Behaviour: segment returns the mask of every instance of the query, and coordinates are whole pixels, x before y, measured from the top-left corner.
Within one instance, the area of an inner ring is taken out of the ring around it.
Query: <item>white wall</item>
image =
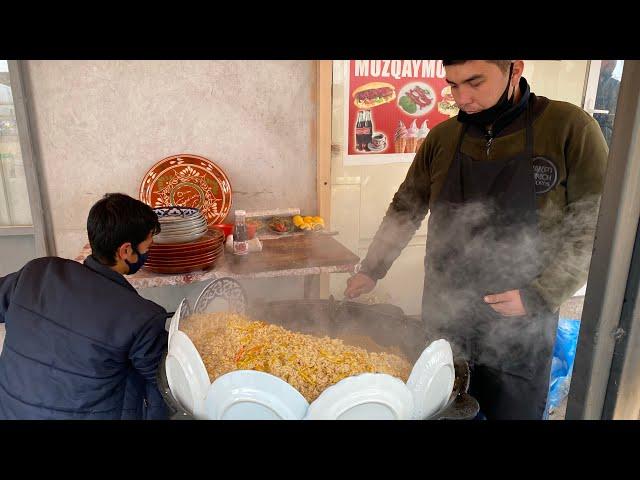
[[[588,64],[587,60],[538,61],[525,60],[525,67],[523,75],[529,82],[531,86],[531,90],[538,95],[547,97],[554,100],[562,100],[582,107],[582,98],[587,71]]]
[[[166,156],[187,152],[206,156],[226,171],[232,185],[234,208],[257,209],[276,207],[297,207],[312,211],[316,206],[315,99],[315,63],[310,61],[56,61],[28,61],[28,73],[35,112],[35,135],[42,163],[42,190],[50,205],[57,255],[73,259],[87,241],[85,227],[88,210],[104,193],[118,191],[137,197],[140,183],[148,168]]]

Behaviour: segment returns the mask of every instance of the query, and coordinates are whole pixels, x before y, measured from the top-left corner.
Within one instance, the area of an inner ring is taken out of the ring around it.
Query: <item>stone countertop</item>
[[[213,267],[208,270],[177,274],[162,274],[151,272],[143,268],[134,275],[126,276],[127,280],[137,289],[175,285],[181,285],[212,280],[223,277],[240,278],[261,278],[316,275],[326,273],[335,273],[352,272],[360,258],[341,244],[333,237],[326,235],[303,234],[271,239],[262,239],[263,247],[262,252],[254,252],[239,259],[226,251]],[[86,245],[74,260],[82,263],[91,252],[90,245]]]

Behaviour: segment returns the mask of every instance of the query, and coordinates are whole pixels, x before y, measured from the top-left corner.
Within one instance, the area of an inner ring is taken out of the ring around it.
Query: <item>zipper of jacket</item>
[[[493,136],[493,132],[491,128],[489,128],[486,135],[488,139],[486,143],[486,151],[487,159],[489,159],[491,146],[492,146],[494,138]]]

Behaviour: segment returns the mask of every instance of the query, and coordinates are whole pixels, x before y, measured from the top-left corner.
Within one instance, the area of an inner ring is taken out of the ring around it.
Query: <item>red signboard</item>
[[[430,130],[439,123],[453,116],[458,112],[445,79],[445,71],[441,60],[350,60],[347,66],[348,70],[345,102],[348,102],[346,118],[346,131],[348,140],[347,163],[359,163],[357,156],[374,156],[380,161],[410,161]],[[395,159],[380,159],[380,155],[389,156],[394,155]]]

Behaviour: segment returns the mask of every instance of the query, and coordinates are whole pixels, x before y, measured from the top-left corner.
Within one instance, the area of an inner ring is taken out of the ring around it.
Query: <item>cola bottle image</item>
[[[359,110],[357,116],[355,127],[356,149],[360,151],[364,150],[363,146],[364,146],[363,134],[364,132],[364,111]]]
[[[366,151],[370,151],[368,145],[372,143],[373,131],[373,126],[372,122],[371,111],[367,110],[365,113],[365,118],[363,130],[363,146]]]

